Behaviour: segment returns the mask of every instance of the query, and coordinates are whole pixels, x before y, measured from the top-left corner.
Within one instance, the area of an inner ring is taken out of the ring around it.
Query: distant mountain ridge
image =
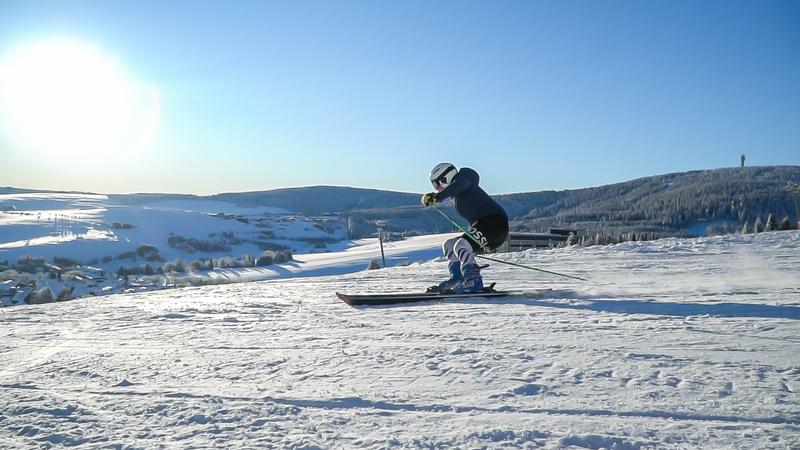
[[[288,188],[264,191],[237,193],[226,193],[210,196],[209,199],[232,202],[244,206],[270,206],[298,212],[307,215],[333,214],[358,210],[377,208],[393,208],[419,204],[419,194],[398,192],[359,188],[331,186],[312,186],[310,187]]]
[[[541,231],[553,227],[567,227],[589,232],[646,232],[658,236],[691,234],[690,229],[710,225],[731,228],[760,219],[764,222],[770,213],[780,219],[787,217],[796,225],[800,211],[797,196],[784,190],[788,182],[800,183],[800,166],[763,166],[692,171],[652,176],[603,186],[572,190],[506,194],[494,196],[509,214],[513,231]],[[375,221],[386,221],[386,230],[404,234],[415,234],[448,231],[454,229],[433,211],[423,209],[419,202],[420,194],[335,186],[312,186],[239,193],[225,193],[208,196],[177,194],[111,194],[110,199],[127,204],[180,199],[216,200],[243,206],[271,206],[309,216],[336,214],[348,221],[352,237],[359,237],[375,233]],[[31,190],[0,188],[5,193],[38,192]],[[453,214],[452,208],[448,202],[441,206]]]

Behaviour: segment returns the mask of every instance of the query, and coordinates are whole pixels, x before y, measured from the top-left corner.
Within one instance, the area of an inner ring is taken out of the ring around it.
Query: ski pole
[[[488,257],[481,255],[474,255],[478,258],[491,261],[505,264],[517,267],[524,268],[545,273],[561,276],[582,281],[587,281],[589,280],[579,277],[565,274],[546,270],[534,267],[516,263],[496,259]]]
[[[586,279],[574,276],[538,268],[534,267],[487,257],[480,255],[476,255],[476,257],[487,260],[536,271],[569,278],[584,281],[588,281]],[[456,222],[434,204],[431,206],[459,230],[476,243],[485,251],[489,249],[482,245],[478,239],[469,231]]]

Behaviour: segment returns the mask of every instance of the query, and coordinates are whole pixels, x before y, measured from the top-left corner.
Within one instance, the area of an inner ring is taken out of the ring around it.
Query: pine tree
[[[760,233],[764,232],[764,225],[762,221],[760,216],[758,216],[755,223],[754,228],[754,232],[756,233]]]
[[[577,242],[577,237],[575,233],[570,233],[566,241],[566,246],[572,246],[576,244]]]
[[[766,231],[777,231],[778,227],[777,220],[774,214],[770,213],[768,216],[767,222]]]

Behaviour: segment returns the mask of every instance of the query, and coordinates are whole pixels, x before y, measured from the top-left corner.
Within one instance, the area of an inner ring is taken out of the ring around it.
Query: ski
[[[371,294],[347,294],[336,292],[336,295],[347,304],[352,306],[375,305],[384,305],[428,301],[469,298],[489,298],[509,296],[515,293],[508,291],[495,291],[492,286],[485,288],[483,292],[469,293],[446,293],[436,292],[414,293],[393,293]]]

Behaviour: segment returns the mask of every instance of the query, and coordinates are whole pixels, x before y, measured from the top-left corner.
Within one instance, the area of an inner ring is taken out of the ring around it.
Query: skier
[[[437,286],[440,292],[452,291],[458,293],[471,293],[483,291],[483,283],[479,267],[475,260],[475,253],[494,249],[503,244],[507,237],[509,228],[507,215],[501,206],[490,197],[479,185],[479,174],[471,168],[463,168],[459,170],[451,163],[439,163],[431,170],[429,178],[436,192],[424,194],[421,200],[425,208],[452,197],[457,212],[470,223],[469,232],[445,241],[442,247],[444,255],[449,259],[448,268],[451,277]]]

